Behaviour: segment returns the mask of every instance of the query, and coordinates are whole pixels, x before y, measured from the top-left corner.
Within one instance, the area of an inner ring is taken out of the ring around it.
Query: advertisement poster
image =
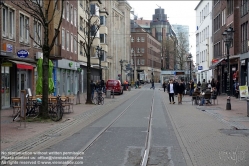
[[[239,86],[240,97],[248,97],[248,86]]]

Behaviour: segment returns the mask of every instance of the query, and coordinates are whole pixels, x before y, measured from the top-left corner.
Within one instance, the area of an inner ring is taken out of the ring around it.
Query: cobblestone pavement
[[[74,105],[74,111],[71,113],[64,114],[63,119],[58,122],[26,122],[26,129],[24,126],[24,122],[22,122],[20,127],[20,122],[12,122],[12,109],[1,110],[1,151],[9,151],[28,150],[35,147],[37,148],[40,147],[36,145],[40,144],[43,145],[42,143],[46,142],[49,138],[50,142],[54,136],[56,140],[60,140],[57,136],[64,132],[64,133],[72,127],[75,126],[83,127],[83,124],[79,125],[80,123],[84,121],[86,125],[92,121],[102,116],[109,111],[113,109],[114,103],[118,103],[118,102],[126,100],[132,95],[139,92],[139,90],[135,90],[131,91],[125,91],[123,95],[115,95],[114,99],[112,98],[105,98],[105,105],[88,105],[84,104],[86,94],[81,94],[81,104]],[[75,129],[70,131],[73,132],[77,128],[73,128]],[[106,109],[108,111],[102,111]],[[64,134],[69,135],[70,134]]]
[[[188,165],[205,166],[219,165],[223,166],[234,165],[248,166],[249,154],[248,150],[249,146],[249,119],[246,112],[246,101],[233,98],[231,100],[232,110],[229,111],[225,110],[226,106],[226,96],[218,96],[218,105],[210,106],[203,106],[203,107],[192,105],[191,97],[187,96],[183,97],[183,105],[170,105],[168,101],[168,94],[163,92],[161,88],[154,89],[164,97],[165,105],[173,125]],[[105,106],[87,105],[83,103],[78,105],[74,105],[74,113],[65,114],[61,122],[48,122],[44,123],[40,122],[31,122],[26,124],[26,128],[18,122],[12,122],[12,109],[6,110],[1,110],[1,151],[21,151],[38,150],[42,147],[46,147],[67,137],[75,131],[80,129],[109,112],[131,96],[146,88],[139,89],[132,89],[132,91],[125,91],[123,95],[115,95],[115,99],[105,99]],[[81,95],[81,102],[83,102],[85,95]]]
[[[246,117],[246,101],[240,101],[236,99],[232,99],[232,110],[230,111],[225,110],[226,96],[219,96],[219,104],[214,106],[198,106],[192,105],[191,98],[188,96],[183,97],[183,105],[169,104],[168,94],[162,91],[160,91],[163,98],[165,98],[165,104],[176,134],[179,141],[188,165],[201,166],[228,166],[233,165],[248,166],[249,154],[248,150],[249,148],[249,130],[248,130],[249,117]],[[244,130],[239,130],[240,128]],[[176,102],[177,98],[175,98]]]

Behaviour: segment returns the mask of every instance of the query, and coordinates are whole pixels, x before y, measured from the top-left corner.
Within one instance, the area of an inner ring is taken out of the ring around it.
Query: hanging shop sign
[[[17,56],[21,58],[26,58],[29,54],[29,52],[25,50],[21,49],[23,50],[19,50],[17,53]]]

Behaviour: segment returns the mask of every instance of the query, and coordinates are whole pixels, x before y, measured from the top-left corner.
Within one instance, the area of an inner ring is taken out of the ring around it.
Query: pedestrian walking
[[[164,91],[165,93],[166,88],[167,84],[166,86],[166,81],[164,81],[163,85]]]
[[[155,89],[154,84],[154,79],[153,81],[152,79],[151,84],[150,90],[151,88]]]
[[[182,80],[178,83],[178,87],[177,85],[176,90],[178,94],[178,104],[182,104],[182,100],[183,94],[185,90],[185,86],[183,81]]]
[[[201,91],[203,92],[207,89],[207,85],[205,81],[205,79],[203,79],[203,81],[201,85]]]
[[[173,104],[171,103],[175,104],[174,99],[175,88],[175,84],[173,84],[173,80],[171,78],[170,82],[167,87],[167,92],[168,90],[170,104]]]
[[[190,82],[190,95],[191,97],[194,91],[194,81],[192,79]]]

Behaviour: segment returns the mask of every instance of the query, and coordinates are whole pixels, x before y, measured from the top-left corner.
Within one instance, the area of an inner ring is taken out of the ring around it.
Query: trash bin
[[[106,90],[106,98],[111,98],[111,90]]]
[[[131,91],[131,86],[128,86],[128,91]]]
[[[247,117],[249,117],[249,99],[247,99]]]

